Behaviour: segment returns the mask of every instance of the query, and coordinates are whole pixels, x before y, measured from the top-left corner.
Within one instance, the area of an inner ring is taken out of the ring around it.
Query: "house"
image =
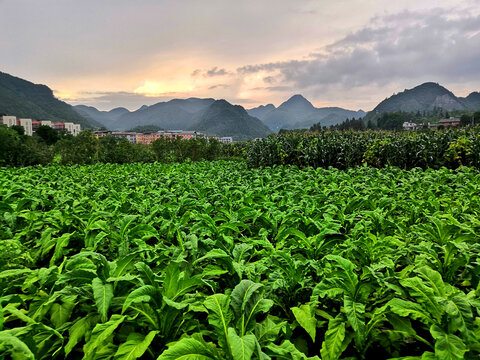
[[[111,135],[117,138],[124,138],[130,142],[130,143],[135,144],[136,142],[136,135],[138,135],[134,132],[112,132]]]
[[[99,138],[107,136],[111,136],[112,135],[112,131],[106,130],[102,131],[95,131],[93,132],[94,136],[98,139]]]
[[[420,128],[420,125],[412,122],[404,122],[402,126],[403,130],[412,131],[414,131]]]
[[[41,123],[42,126],[46,126],[53,127],[52,122],[47,120],[42,120]]]
[[[53,128],[58,131],[62,131],[65,130],[65,124],[60,122],[57,122],[53,124]]]
[[[136,133],[136,143],[143,144],[150,144],[154,141],[163,137],[163,131],[158,131],[160,132],[148,133]]]
[[[221,137],[219,140],[219,142],[224,143],[232,143],[233,141],[232,137]]]
[[[33,120],[32,123],[32,128],[33,132],[37,132],[36,131],[41,125],[41,121],[37,121]]]
[[[438,121],[439,126],[445,126],[443,127],[452,126],[458,126],[460,123],[460,118],[453,118],[452,117],[448,118],[442,119]]]

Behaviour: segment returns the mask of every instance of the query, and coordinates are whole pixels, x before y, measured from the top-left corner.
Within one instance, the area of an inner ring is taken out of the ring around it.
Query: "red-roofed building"
[[[64,130],[65,128],[65,124],[61,122],[57,122],[53,124],[53,128],[56,130]]]
[[[39,121],[37,121],[33,120],[32,123],[32,129],[34,133],[38,128],[39,127],[41,126],[41,122]]]

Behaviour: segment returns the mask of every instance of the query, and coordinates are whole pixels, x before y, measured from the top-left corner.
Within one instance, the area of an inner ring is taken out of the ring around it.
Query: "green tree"
[[[476,111],[478,112],[475,112],[473,116],[474,118],[474,123],[476,124],[480,123],[480,111]]]
[[[12,127],[11,125],[11,129],[15,131],[20,135],[25,135],[25,129],[21,126],[17,125],[13,125]]]
[[[0,166],[11,165],[17,165],[16,162],[18,158],[20,149],[20,136],[14,129],[8,128],[5,126],[0,126]]]
[[[464,114],[460,116],[460,125],[462,126],[466,126],[471,124],[472,117],[470,115]]]
[[[74,164],[94,164],[98,159],[98,154],[100,147],[98,141],[90,130],[82,131],[76,137],[70,138],[64,138],[57,142],[56,147],[56,152],[61,155],[61,163],[69,165]]]
[[[60,137],[57,131],[51,127],[42,125],[43,126],[39,126],[35,132],[35,134],[39,137],[48,145],[52,145],[56,143],[60,138]]]

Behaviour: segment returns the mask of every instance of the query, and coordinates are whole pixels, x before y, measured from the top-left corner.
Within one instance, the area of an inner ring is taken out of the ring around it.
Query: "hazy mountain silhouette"
[[[184,130],[191,127],[194,123],[198,122],[201,113],[216,100],[212,99],[206,99],[191,98],[187,99],[174,99],[167,102],[162,102],[149,106],[143,106],[139,109],[133,112],[129,112],[121,116],[109,126],[113,129],[124,130],[138,126],[149,125],[155,125],[165,129],[179,129]]]
[[[467,106],[468,109],[472,110],[476,110],[480,109],[480,92],[473,92],[470,94],[465,98],[459,98],[464,105]]]
[[[102,111],[98,110],[94,107],[82,105],[72,106],[77,113],[93,122],[97,122],[101,124],[104,128],[110,128],[121,116],[125,114],[130,113],[126,108],[121,107],[113,109],[109,111]]]
[[[349,118],[360,118],[366,115],[364,111],[353,111],[335,107],[316,108],[305,98],[302,95],[296,94],[276,108],[272,105],[259,107],[248,110],[249,114],[258,116],[271,130],[277,132],[281,129],[298,129],[309,128],[314,124],[319,122],[324,126],[334,125],[342,122]]]

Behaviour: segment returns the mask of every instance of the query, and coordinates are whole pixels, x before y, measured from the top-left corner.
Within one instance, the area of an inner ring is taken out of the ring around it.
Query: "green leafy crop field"
[[[184,360],[313,359],[480,359],[480,171],[470,168],[431,170],[361,167],[346,170],[285,167],[250,169],[238,162],[201,162],[168,165],[146,164],[36,167],[0,170],[0,358],[29,359],[180,359]]]

